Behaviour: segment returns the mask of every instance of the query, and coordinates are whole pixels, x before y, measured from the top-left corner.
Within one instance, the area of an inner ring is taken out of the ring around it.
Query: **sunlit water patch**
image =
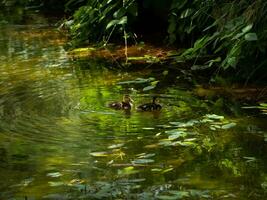
[[[151,87],[157,80],[155,74],[135,72],[130,73],[111,71],[103,63],[95,61],[75,61],[64,51],[65,37],[52,28],[33,26],[7,26],[0,29],[0,145],[0,199],[75,199],[79,198],[90,199],[265,199],[267,185],[266,164],[266,119],[263,115],[248,116],[237,104],[223,103],[219,100],[198,99],[191,89],[181,85]],[[108,102],[120,101],[124,94],[130,94],[134,101],[134,108],[129,112],[107,108]],[[163,108],[160,112],[136,112],[136,106],[151,101],[153,95],[157,95]]]

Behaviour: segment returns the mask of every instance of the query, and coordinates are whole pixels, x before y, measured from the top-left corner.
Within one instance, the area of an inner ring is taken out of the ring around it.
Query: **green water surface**
[[[39,25],[7,26],[0,27],[0,199],[202,199],[265,199],[267,195],[267,124],[264,115],[246,112],[241,108],[242,104],[232,101],[209,99],[200,99],[194,94],[193,89],[178,81],[167,85],[162,84],[150,91],[142,91],[148,83],[128,84],[117,84],[121,82],[152,77],[157,81],[157,75],[148,70],[128,73],[111,69],[112,67],[95,60],[79,61],[68,55],[64,48],[66,37],[54,28]],[[108,102],[120,100],[125,93],[132,95],[136,105],[152,100],[151,95],[157,94],[163,107],[161,112],[151,113],[138,112],[134,109],[130,112],[116,111],[107,107]]]

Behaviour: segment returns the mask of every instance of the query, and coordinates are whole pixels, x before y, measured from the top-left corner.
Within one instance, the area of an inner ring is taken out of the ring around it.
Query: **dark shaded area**
[[[172,0],[160,1],[162,0],[148,0],[146,1],[140,0],[137,1],[138,7],[138,17],[134,23],[133,26],[134,31],[135,31],[140,38],[138,39],[150,42],[154,44],[163,44],[165,39],[167,35],[168,19],[168,14],[170,6],[172,2]]]

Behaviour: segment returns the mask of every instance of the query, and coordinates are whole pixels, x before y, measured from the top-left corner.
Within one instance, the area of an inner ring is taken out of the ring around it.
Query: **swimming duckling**
[[[149,103],[143,104],[137,107],[137,110],[140,111],[158,111],[162,109],[162,106],[158,103],[156,101],[157,97],[153,97],[153,99],[151,103]]]
[[[122,102],[112,102],[108,104],[108,107],[118,110],[131,110],[131,109],[133,105],[133,103],[132,105],[133,101],[130,96],[131,95],[124,95]]]

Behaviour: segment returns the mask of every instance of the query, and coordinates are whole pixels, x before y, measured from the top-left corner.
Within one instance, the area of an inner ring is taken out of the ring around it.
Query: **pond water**
[[[34,25],[30,26],[1,26],[0,31],[0,199],[154,199],[265,199],[267,195],[267,131],[266,117],[256,112],[248,112],[241,108],[242,104],[221,98],[213,99],[198,98],[185,81],[173,80],[173,84],[160,79],[159,86],[152,90],[143,91],[143,88],[149,85],[149,80],[158,80],[157,74],[153,74],[149,69],[131,73],[113,70],[108,64],[95,60],[75,60],[63,49],[67,38],[52,27]],[[158,95],[163,108],[160,112],[152,113],[137,112],[134,108],[131,112],[116,111],[107,107],[107,103],[121,99],[124,94],[130,94],[136,105],[151,101],[153,95]],[[126,84],[130,80],[137,80],[136,83]]]

